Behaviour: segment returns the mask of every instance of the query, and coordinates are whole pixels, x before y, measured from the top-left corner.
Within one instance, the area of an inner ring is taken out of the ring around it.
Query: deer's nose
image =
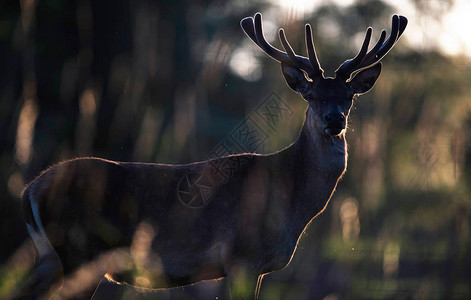
[[[327,134],[331,136],[336,136],[342,133],[345,128],[346,124],[345,117],[343,114],[339,113],[332,113],[330,114],[329,114],[324,117],[325,121],[325,127],[324,129]]]
[[[325,116],[325,120],[327,123],[336,122],[344,122],[345,120],[345,116],[343,114],[339,113],[332,113]]]

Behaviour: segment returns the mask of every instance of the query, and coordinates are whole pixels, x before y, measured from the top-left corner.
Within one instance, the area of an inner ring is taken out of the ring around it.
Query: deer
[[[226,278],[229,283],[228,299],[258,299],[262,280],[266,274],[283,269],[290,263],[301,235],[309,223],[325,210],[347,167],[347,143],[345,138],[349,115],[354,99],[372,89],[381,73],[382,65],[380,61],[395,45],[404,31],[408,22],[405,16],[393,15],[390,35],[386,41],[386,31],[382,30],[377,43],[368,51],[373,28],[368,27],[360,50],[357,55],[341,64],[335,72],[335,77],[325,77],[316,54],[310,24],[305,24],[305,39],[308,57],[296,55],[287,39],[283,29],[278,30],[283,52],[266,41],[263,33],[261,13],[254,16],[241,19],[240,25],[248,37],[264,52],[281,65],[281,70],[287,85],[307,102],[305,119],[299,134],[293,143],[284,149],[271,154],[242,153],[186,164],[173,165],[152,163],[118,162],[92,157],[74,159],[59,163],[47,169],[27,185],[22,195],[24,220],[37,252],[37,262],[32,273],[27,298],[46,299],[58,294],[64,277],[104,252],[119,248],[128,249],[138,227],[144,223],[154,234],[149,247],[151,252],[159,257],[162,267],[163,284],[157,288],[179,287],[206,280]],[[216,176],[221,166],[236,162],[237,166],[224,181]],[[207,187],[204,202],[196,207],[187,204],[201,196],[203,187]],[[242,270],[249,285],[238,286],[234,279]],[[120,274],[111,274],[104,270],[99,276],[109,275],[119,281]],[[79,296],[87,299],[93,295],[93,289]],[[182,185],[184,194],[192,201],[182,201]]]

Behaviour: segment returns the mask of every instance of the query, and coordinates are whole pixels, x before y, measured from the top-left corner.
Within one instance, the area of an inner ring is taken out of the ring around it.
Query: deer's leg
[[[39,299],[48,299],[58,291],[61,287],[63,283],[63,266],[58,256],[55,252],[53,253],[49,253],[45,255],[40,256],[32,277],[34,281],[32,285],[32,295],[37,295]]]
[[[261,288],[262,281],[265,274],[262,274],[258,276],[257,281],[256,287],[255,290],[255,300],[258,300],[259,298],[259,296]]]
[[[29,279],[28,286],[24,289],[23,293],[33,299],[48,299],[62,286],[63,280],[63,266],[59,257],[47,237],[39,216],[38,206],[31,193],[27,192],[24,197],[24,204],[25,216],[27,224],[27,228],[35,246],[37,253],[37,261],[34,267],[34,269]]]

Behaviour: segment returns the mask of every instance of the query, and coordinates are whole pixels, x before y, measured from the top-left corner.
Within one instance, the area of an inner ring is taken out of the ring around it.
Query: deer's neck
[[[347,147],[344,133],[336,137],[331,137],[324,134],[317,124],[319,124],[315,114],[310,107],[306,114],[306,120],[300,135],[298,139],[293,146],[295,161],[293,172],[295,178],[296,192],[294,207],[294,217],[298,226],[297,231],[302,231],[309,221],[324,209],[336,187],[338,181],[346,170],[347,156]]]
[[[344,133],[336,137],[332,137],[325,134],[319,125],[320,121],[316,119],[317,115],[313,111],[311,107],[309,107],[306,113],[306,119],[299,138],[297,142],[303,143],[297,150],[303,152],[304,156],[305,157],[311,160],[311,167],[307,169],[317,174],[315,175],[324,175],[323,178],[330,178],[331,175],[337,179],[342,175],[346,168],[347,156],[347,147]]]

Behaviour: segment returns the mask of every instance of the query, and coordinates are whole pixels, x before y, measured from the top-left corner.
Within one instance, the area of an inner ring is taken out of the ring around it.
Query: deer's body
[[[25,189],[26,221],[33,227],[37,227],[30,201],[38,203],[40,218],[48,236],[55,235],[58,242],[51,240],[64,265],[65,274],[72,271],[81,264],[90,260],[96,255],[116,247],[130,246],[134,234],[140,222],[144,221],[152,225],[156,233],[151,249],[161,258],[165,273],[173,285],[189,284],[198,280],[218,278],[227,275],[225,270],[240,263],[252,266],[255,273],[262,274],[281,269],[289,263],[300,235],[309,221],[325,207],[346,165],[345,140],[343,136],[335,137],[316,136],[309,111],[304,128],[295,143],[280,152],[269,155],[247,154],[232,156],[243,161],[228,180],[215,187],[206,206],[199,208],[188,207],[179,201],[177,194],[179,180],[189,173],[205,174],[209,177],[214,177],[213,163],[226,158],[183,165],[173,165],[113,162],[96,158],[76,159],[59,164],[46,171]],[[105,222],[120,234],[105,244],[99,225]],[[75,245],[60,246],[65,239],[79,239]],[[53,222],[52,232],[47,230]]]
[[[372,88],[381,71],[381,66],[378,62],[391,48],[405,29],[406,21],[404,17],[393,16],[393,29],[390,37],[384,44],[385,34],[384,30],[376,46],[367,54],[372,29],[368,29],[363,46],[357,57],[344,63],[336,72],[337,78],[325,78],[316,58],[309,25],[306,26],[306,40],[309,58],[296,56],[280,30],[280,38],[286,53],[274,48],[264,40],[261,24],[261,14],[256,14],[255,19],[247,18],[240,23],[248,36],[268,54],[281,63],[283,74],[289,87],[302,96],[309,104],[301,133],[293,144],[282,151],[269,155],[244,154],[184,165],[173,165],[115,162],[94,158],[76,159],[59,164],[44,172],[27,187],[24,193],[24,214],[31,235],[39,254],[39,262],[36,272],[34,295],[51,295],[60,283],[63,273],[69,273],[103,252],[120,247],[129,248],[141,223],[145,222],[155,234],[150,245],[150,251],[161,259],[166,286],[177,286],[230,275],[241,267],[252,278],[257,278],[256,298],[263,274],[284,268],[289,262],[295,250],[299,238],[308,223],[325,208],[346,168],[347,152],[345,137],[348,117],[355,94],[363,94]],[[182,183],[186,193],[193,197],[196,189],[205,188],[206,198],[203,205],[191,207],[181,199]],[[236,164],[224,180],[218,179],[219,166],[235,160]],[[197,181],[190,182],[190,174],[196,174]]]

